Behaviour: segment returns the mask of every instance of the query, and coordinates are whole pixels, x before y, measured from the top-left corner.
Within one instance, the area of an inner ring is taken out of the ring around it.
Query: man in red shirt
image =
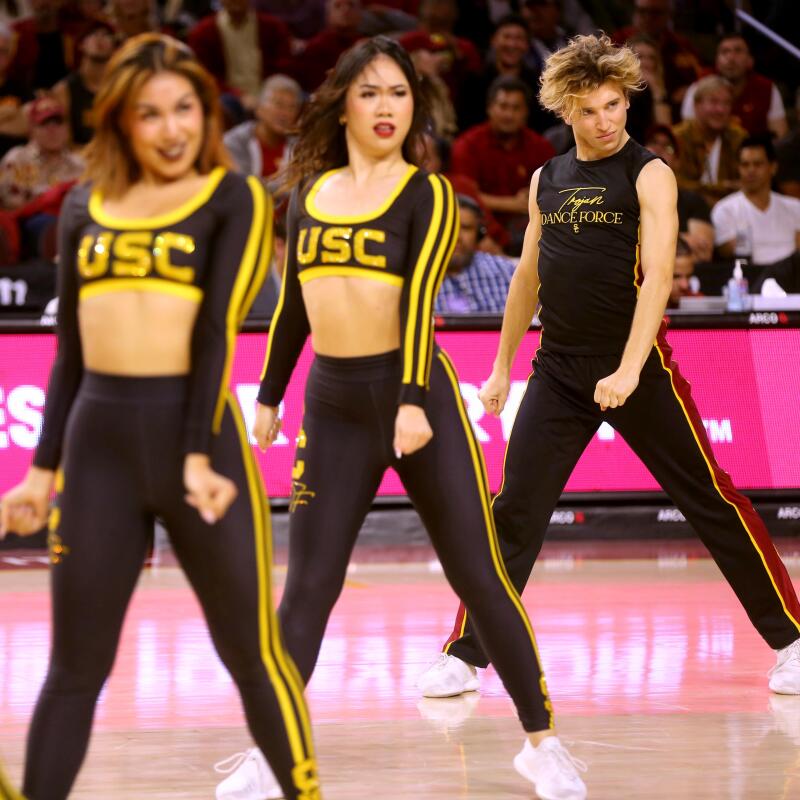
[[[360,0],[326,0],[326,27],[309,40],[303,51],[294,57],[291,73],[306,91],[313,92],[324,80],[327,74],[335,65],[340,55],[358,41],[363,36],[359,31],[362,13],[362,5]]]
[[[250,0],[221,0],[222,10],[201,20],[190,31],[187,41],[203,65],[216,79],[222,92],[238,96],[243,106],[252,111],[255,107],[262,83],[269,75],[285,71],[289,68],[291,35],[285,24],[275,17],[253,10]]]
[[[466,131],[455,140],[452,153],[452,171],[467,175],[476,181],[480,190],[480,199],[507,229],[511,240],[506,252],[518,254],[527,222],[528,190],[531,174],[547,160],[555,155],[555,150],[547,140],[527,127],[528,107],[530,100],[529,89],[523,81],[513,77],[501,76],[489,88],[487,100],[487,122],[474,126]]]
[[[727,80],[733,88],[733,104],[732,113],[742,127],[751,135],[773,134],[777,139],[785,136],[788,130],[785,108],[779,91],[771,80],[753,71],[754,62],[747,41],[737,32],[722,37],[717,46],[715,66],[716,72]],[[694,92],[697,84],[692,84],[687,91],[682,104],[681,113],[683,119],[694,119]]]

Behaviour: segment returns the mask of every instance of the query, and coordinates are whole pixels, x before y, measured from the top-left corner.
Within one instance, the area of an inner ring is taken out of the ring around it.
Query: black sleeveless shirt
[[[537,199],[541,220],[538,268],[539,274],[543,349],[559,352],[589,355],[621,354],[629,335],[642,274],[639,258],[639,233],[640,209],[635,184],[641,169],[656,156],[630,138],[619,152],[595,161],[578,161],[575,149],[549,160],[543,167],[539,177]]]

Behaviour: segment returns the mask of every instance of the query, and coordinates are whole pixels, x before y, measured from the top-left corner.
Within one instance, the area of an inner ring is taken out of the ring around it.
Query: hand
[[[482,403],[486,412],[496,417],[499,417],[506,403],[510,389],[510,377],[508,372],[495,369],[479,391],[478,396]]]
[[[30,535],[39,531],[47,524],[49,501],[53,489],[54,471],[31,467],[23,481],[3,495],[0,510],[0,539],[4,538],[11,531],[23,536]]]
[[[282,422],[278,415],[278,407],[274,406],[267,406],[257,402],[255,420],[252,431],[253,438],[256,440],[257,445],[263,453],[269,446],[273,444],[281,428]]]
[[[618,369],[615,373],[602,379],[597,382],[593,400],[598,403],[603,411],[609,408],[621,407],[637,387],[639,380],[638,374],[632,374]]]
[[[196,453],[187,455],[184,462],[184,484],[187,491],[185,499],[188,504],[197,509],[203,520],[209,524],[213,524],[223,517],[229,507],[236,498],[238,491],[233,481],[215,471],[211,468],[208,456]]]
[[[433,436],[433,432],[428,421],[423,408],[409,404],[404,404],[399,406],[395,422],[395,432],[393,444],[394,451],[398,458],[402,455],[409,455],[425,446]]]

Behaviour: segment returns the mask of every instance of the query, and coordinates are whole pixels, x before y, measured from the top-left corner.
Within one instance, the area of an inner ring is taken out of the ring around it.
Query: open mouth
[[[378,136],[382,138],[389,138],[393,136],[396,129],[394,125],[390,123],[380,123],[375,125],[373,129]]]
[[[157,151],[160,157],[164,160],[171,163],[179,162],[184,155],[186,150],[185,144],[168,148],[158,148]]]

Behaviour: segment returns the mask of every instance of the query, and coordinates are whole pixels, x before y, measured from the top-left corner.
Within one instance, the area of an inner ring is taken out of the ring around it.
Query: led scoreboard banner
[[[800,486],[800,328],[784,314],[763,314],[732,321],[740,327],[672,330],[667,335],[682,373],[689,381],[713,449],[722,467],[730,473],[737,487],[748,490],[798,490]],[[38,439],[47,380],[56,347],[53,332],[18,333],[0,332],[0,493],[22,477]],[[478,397],[479,388],[490,372],[499,334],[496,330],[449,330],[437,332],[437,342],[448,352],[456,366],[468,413],[486,457],[491,489],[496,492],[500,484],[505,446],[531,370],[529,362],[539,342],[539,331],[529,331],[520,347],[512,372],[512,388],[506,408],[500,419],[485,414]],[[565,488],[568,493],[650,492],[659,490],[653,478],[614,430],[604,423],[592,440]],[[307,345],[288,389],[282,409],[284,427],[276,443],[264,454],[255,450],[270,498],[290,496],[294,441],[301,422],[304,383],[313,355]],[[231,384],[250,428],[266,340],[263,331],[239,334]],[[388,471],[378,494],[392,496],[405,494],[396,475]]]

